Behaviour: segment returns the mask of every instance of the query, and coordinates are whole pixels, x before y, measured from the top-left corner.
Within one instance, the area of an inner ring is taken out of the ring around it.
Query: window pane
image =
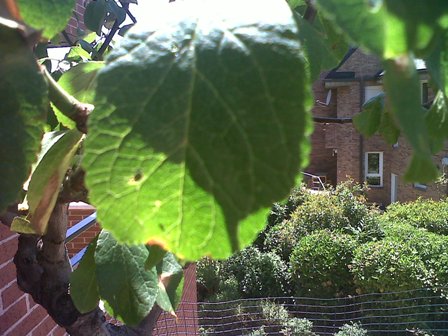
[[[373,186],[380,186],[381,184],[381,178],[379,176],[371,177],[373,176],[369,176],[365,178],[367,179],[366,180],[368,184],[368,185]]]
[[[379,174],[380,172],[380,154],[378,153],[369,153],[368,155],[367,170],[368,174]]]

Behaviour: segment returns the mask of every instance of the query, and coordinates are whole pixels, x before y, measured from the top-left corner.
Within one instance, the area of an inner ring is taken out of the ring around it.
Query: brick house
[[[427,185],[415,183],[405,183],[402,178],[411,156],[411,148],[404,138],[400,137],[397,143],[389,146],[378,134],[366,139],[355,130],[351,122],[345,123],[314,123],[315,128],[312,138],[312,152],[307,172],[315,175],[322,176],[328,183],[335,184],[350,178],[358,182],[367,182],[370,187],[368,199],[383,206],[395,201],[407,201],[414,200],[419,197],[438,199],[447,196],[447,186],[433,183]],[[320,117],[333,118],[339,122],[347,121],[360,111],[362,104],[382,91],[382,69],[380,61],[376,57],[365,54],[359,49],[353,48],[346,55],[339,65],[334,69],[321,75],[320,79],[314,83],[315,104],[313,110],[313,116]],[[431,94],[428,90],[428,75],[423,63],[418,62],[417,67],[420,73],[422,92],[422,103],[426,103]],[[448,149],[443,151],[434,157],[435,162],[442,173],[448,162]]]

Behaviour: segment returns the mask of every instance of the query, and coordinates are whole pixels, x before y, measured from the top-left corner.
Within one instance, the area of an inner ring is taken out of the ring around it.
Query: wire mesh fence
[[[334,335],[342,325],[353,322],[357,322],[372,335],[448,335],[448,301],[443,294],[448,288],[437,289],[423,289],[375,294],[368,294],[342,298],[326,299],[321,298],[289,297],[244,299],[226,302],[200,303],[190,303],[184,302],[181,310],[176,318],[172,317],[170,321],[159,321],[156,335],[223,335],[227,336],[248,335],[301,335],[293,333],[293,325],[306,319],[313,323],[312,331],[319,335]],[[253,333],[260,329],[263,333]]]

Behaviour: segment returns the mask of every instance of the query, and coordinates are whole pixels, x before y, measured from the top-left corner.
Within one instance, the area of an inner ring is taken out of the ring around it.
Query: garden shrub
[[[290,220],[285,220],[278,224],[273,226],[264,236],[264,250],[273,252],[281,256],[283,260],[289,261],[292,251],[302,237],[309,235],[318,230],[324,230],[349,234],[355,237],[360,242],[366,242],[383,238],[384,234],[379,224],[377,210],[368,206],[362,193],[363,189],[357,185],[346,183],[340,185],[334,189],[329,189],[327,192],[315,194],[309,194],[305,197],[301,197],[295,210],[290,216]]]
[[[323,230],[314,233],[301,239],[291,255],[291,271],[296,290],[295,294],[298,296],[325,297],[339,297],[353,294],[355,289],[352,275],[349,268],[357,243],[354,238],[346,234],[334,233]]]
[[[256,247],[248,247],[234,255],[225,261],[223,265],[226,273],[235,277],[238,283],[239,291],[243,297],[247,298],[268,297],[276,297],[289,295],[288,284],[290,277],[287,265],[279,256],[271,252],[260,252]]]
[[[261,251],[266,251],[266,246],[265,241],[269,231],[274,227],[280,226],[285,222],[289,220],[291,215],[296,208],[307,200],[311,196],[309,192],[303,184],[302,185],[293,189],[287,200],[284,204],[279,203],[275,203],[272,207],[268,216],[267,220],[267,224],[265,228],[258,236],[254,242],[253,246],[258,248]]]
[[[423,228],[419,228],[407,223],[402,222],[390,223],[383,223],[382,224],[387,238],[399,242],[405,242],[417,251],[427,270],[427,278],[426,287],[444,287],[448,286],[448,237],[430,232]]]
[[[418,200],[407,203],[393,203],[387,208],[383,218],[385,221],[395,223],[400,222],[404,222],[420,228],[424,228],[431,232],[446,235],[448,235],[448,199],[437,201],[426,199],[426,200],[419,198]]]
[[[207,257],[204,257],[197,262],[196,273],[197,286],[198,294],[198,299],[200,302],[205,300],[207,298],[216,294],[220,287],[220,283],[222,278],[220,271],[221,264],[220,262]]]
[[[341,327],[339,332],[336,333],[335,336],[366,336],[367,334],[367,330],[362,328],[361,324],[357,323],[353,323],[349,324],[346,324]]]
[[[312,333],[313,324],[312,322],[304,318],[290,318],[284,322],[284,327],[280,332],[280,334],[287,336],[317,336],[317,334],[313,332]]]
[[[367,243],[360,246],[356,249],[352,263],[351,270],[354,277],[355,283],[362,293],[377,293],[399,291],[421,288],[424,284],[428,276],[425,265],[419,255],[417,250],[410,246],[408,242],[389,239],[385,239],[380,241]]]

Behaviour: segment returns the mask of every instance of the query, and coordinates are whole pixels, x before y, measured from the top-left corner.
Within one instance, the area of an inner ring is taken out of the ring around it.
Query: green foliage
[[[221,262],[212,259],[208,257],[204,257],[197,262],[196,265],[197,272],[196,273],[196,278],[198,290],[198,300],[203,301],[207,297],[214,295],[218,290],[220,286],[220,275]]]
[[[313,332],[312,331],[313,323],[310,321],[306,319],[300,318],[290,318],[283,323],[284,327],[280,332],[280,334],[287,336],[317,336],[317,334]]]
[[[336,333],[335,336],[367,336],[367,330],[362,328],[361,324],[357,323],[352,323],[350,324],[346,324],[341,327],[339,332]]]
[[[421,198],[415,201],[407,203],[394,203],[389,206],[382,219],[387,222],[404,222],[415,227],[424,228],[428,231],[444,235],[448,235],[448,199],[440,201],[435,201],[429,199],[425,200]]]
[[[355,292],[353,277],[349,269],[357,243],[351,236],[343,234],[332,233],[327,231],[318,231],[301,239],[295,248],[291,256],[291,263],[292,277],[296,287],[295,295],[301,297],[305,296],[312,297],[341,297],[356,293]]]
[[[43,134],[45,116],[48,103],[47,88],[44,78],[39,71],[32,54],[26,42],[22,37],[19,27],[9,22],[7,26],[0,20],[0,102],[0,122],[2,126],[0,134],[0,177],[0,214],[4,211],[8,205],[20,200],[19,194],[23,184],[27,179],[40,148],[41,139]]]
[[[97,244],[97,238],[95,238],[89,245],[79,265],[70,276],[70,289],[71,297],[77,309],[82,313],[86,313],[91,311],[97,307],[100,297],[98,290],[98,287],[96,273],[96,267],[94,255]]]
[[[377,293],[407,290],[418,288],[422,288],[428,276],[426,268],[417,251],[412,245],[406,242],[386,239],[380,241],[367,243],[359,247],[355,252],[351,267],[355,283],[362,293]]]
[[[427,277],[425,285],[428,287],[446,287],[448,284],[448,237],[429,232],[423,228],[417,228],[405,222],[399,221],[394,222],[387,222],[383,224],[384,230],[388,239],[395,240],[398,242],[406,242],[412,246],[417,251],[418,255],[426,267]],[[387,213],[383,216],[386,217]]]
[[[149,253],[145,246],[140,245],[128,246],[118,244],[111,234],[103,230],[99,235],[95,252],[95,259],[97,274],[98,288],[101,298],[104,298],[108,304],[106,307],[110,315],[124,320],[127,324],[134,325],[138,324],[151,310],[156,300],[159,290],[158,284],[159,280],[155,269],[145,270],[144,265]]]
[[[439,174],[431,156],[430,140],[426,126],[423,108],[420,104],[421,98],[420,80],[415,66],[414,61],[411,57],[403,57],[395,61],[388,61],[384,63],[385,72],[384,81],[384,85],[388,95],[388,101],[391,111],[405,136],[413,148],[413,153],[411,162],[403,178],[408,181],[419,181],[424,183],[435,180]]]
[[[385,67],[385,102],[358,116],[356,122],[367,135],[377,131],[393,144],[401,132],[410,143],[414,152],[406,179],[422,182],[434,179],[437,174],[431,155],[441,149],[446,139],[448,4],[445,0],[316,1],[318,12],[312,23],[299,16],[307,10],[307,2],[292,0],[288,3],[298,11],[293,13],[286,3],[277,1],[245,1],[250,11],[241,10],[240,1],[192,1],[169,6],[171,13],[151,12],[147,22],[136,23],[110,55],[104,68],[92,63],[79,65],[62,76],[59,87],[89,103],[94,95],[95,110],[89,118],[89,131],[83,165],[86,170],[90,199],[97,208],[100,222],[114,234],[102,232],[94,253],[94,266],[90,250],[73,281],[75,292],[79,291],[81,274],[95,269],[99,292],[109,310],[134,325],[157,303],[171,311],[175,308],[176,292],[158,280],[166,270],[177,284],[179,269],[172,266],[167,253],[157,269],[145,245],[123,245],[117,242],[157,244],[185,259],[196,259],[206,255],[223,258],[252,241],[264,224],[265,210],[274,202],[284,198],[307,160],[310,125],[310,79],[316,77],[321,69],[335,64],[347,42],[363,47],[380,57]],[[414,286],[446,284],[447,272],[446,239],[435,234],[447,234],[444,202],[437,207],[430,202],[416,205],[416,209],[390,209],[383,219],[388,238],[383,240],[376,213],[366,206],[361,195],[342,189],[331,190],[325,195],[308,196],[304,193],[273,209],[268,229],[257,243],[260,248],[280,254],[248,249],[225,262],[226,275],[215,295],[230,298],[238,287],[243,295],[271,295],[288,293],[286,263],[296,244],[298,252],[324,256],[315,263],[323,268],[336,262],[332,253],[341,253],[348,264],[351,244],[359,244],[352,262],[352,273],[362,291],[403,289]],[[74,0],[19,0],[17,13],[13,1],[0,3],[0,143],[0,191],[0,213],[21,199],[22,186],[37,159],[49,101],[47,86],[30,48],[35,42],[36,35],[14,19],[43,32],[43,37],[50,38],[62,30],[71,16]],[[76,145],[68,146],[48,171],[58,175],[46,196],[48,207],[43,205],[40,191],[46,191],[51,179],[35,170],[28,196],[34,221],[38,208],[46,217],[50,212]],[[88,5],[84,23],[98,34],[113,23],[121,25],[126,17],[125,9],[115,1],[96,0]],[[421,57],[427,64],[437,94],[434,105],[426,112],[420,105],[419,79],[413,57]],[[82,62],[92,57],[101,58],[99,44],[86,37],[66,57],[71,62]],[[72,129],[75,124],[62,116],[74,119],[72,105],[59,112],[59,120]],[[204,281],[215,291],[216,271],[211,267]],[[85,309],[96,301],[97,295],[92,300],[74,299]],[[324,235],[313,252],[307,242]],[[404,221],[434,234],[403,225]],[[410,220],[405,215],[406,211],[415,213]],[[23,228],[29,223],[20,218]]]
[[[72,14],[75,4],[75,0],[41,0],[37,1],[33,0],[16,0],[19,7],[21,16],[27,24],[38,30],[42,30],[42,35],[48,39],[52,38],[63,30],[66,26]]]
[[[104,66],[104,62],[95,62],[80,63],[73,67],[59,78],[58,83],[66,92],[82,102],[90,104],[93,102],[95,79],[98,71]],[[76,126],[75,122],[63,114],[57,107],[53,105],[53,109],[58,120],[63,126],[71,129]]]
[[[121,241],[143,243],[152,239],[185,259],[196,259],[204,255],[222,258],[251,242],[263,225],[267,206],[287,195],[304,160],[308,142],[305,137],[309,132],[309,115],[305,113],[309,102],[308,81],[294,18],[286,3],[274,1],[253,2],[253,11],[238,11],[237,2],[223,2],[203,3],[198,11],[194,6],[177,4],[169,14],[157,13],[139,27],[135,26],[109,56],[105,66],[99,73],[94,112],[90,118],[84,165],[87,171],[87,182],[90,198],[97,208],[99,221]],[[160,21],[163,17],[166,30],[160,32]],[[129,61],[122,62],[124,54]]]
[[[29,205],[29,212],[28,216],[36,234],[41,235],[45,234],[47,230],[47,225],[52,212],[57,200],[60,187],[68,169],[72,166],[72,162],[83,138],[83,134],[76,129],[66,131],[49,132],[45,134],[42,141],[42,149],[34,169],[28,186],[27,201]]]
[[[289,279],[288,268],[285,262],[277,255],[270,252],[264,253],[253,247],[249,247],[245,249],[229,258],[223,265],[226,273],[234,276],[238,283],[239,291],[243,297],[249,298],[286,296],[288,293],[288,288],[287,283]]]
[[[305,191],[306,196],[298,196],[295,194],[291,197],[297,200],[293,202],[295,209],[291,214],[290,219],[272,227],[266,234],[264,242],[265,249],[279,254],[284,260],[288,261],[293,249],[298,243],[301,238],[320,230],[327,230],[331,232],[337,232],[349,234],[355,236],[358,241],[363,242],[383,238],[383,233],[378,223],[376,210],[369,208],[363,195],[363,189],[359,186],[352,184],[352,182],[348,182],[340,185],[335,189],[329,189],[327,193],[311,194]]]

